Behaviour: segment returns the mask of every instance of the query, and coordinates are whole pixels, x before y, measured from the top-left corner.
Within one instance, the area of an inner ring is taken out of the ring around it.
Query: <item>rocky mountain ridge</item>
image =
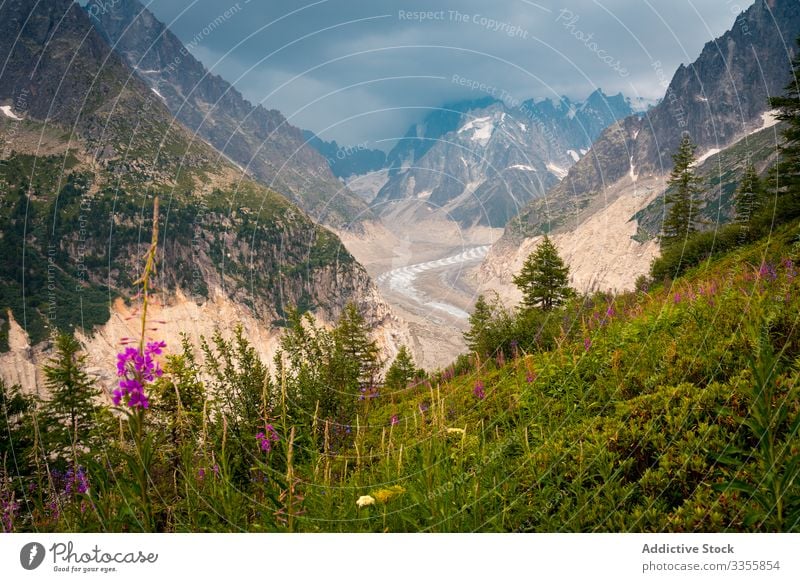
[[[597,90],[583,103],[575,103],[566,98],[559,100],[526,101],[514,106],[492,99],[462,102],[436,110],[423,122],[414,126],[388,155],[389,171],[387,180],[372,204],[379,205],[406,199],[423,199],[432,207],[445,213],[463,226],[502,226],[512,218],[531,200],[540,197],[566,175],[568,169],[580,159],[605,127],[617,120],[631,114],[630,103],[621,95],[609,97]]]
[[[332,172],[328,161],[314,148],[309,145],[302,131],[290,124],[279,111],[251,104],[229,82],[210,72],[174,34],[137,0],[119,0],[107,10],[88,11],[97,30],[183,125],[240,166],[244,171],[273,189],[286,195],[318,222],[337,226],[370,217],[370,213],[363,201],[343,186]]]

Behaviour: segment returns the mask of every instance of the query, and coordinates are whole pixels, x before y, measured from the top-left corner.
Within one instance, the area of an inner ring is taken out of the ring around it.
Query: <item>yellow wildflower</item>
[[[387,503],[392,499],[401,495],[406,491],[402,486],[395,485],[388,488],[381,489],[377,491],[373,492],[374,497],[378,502],[383,503]]]

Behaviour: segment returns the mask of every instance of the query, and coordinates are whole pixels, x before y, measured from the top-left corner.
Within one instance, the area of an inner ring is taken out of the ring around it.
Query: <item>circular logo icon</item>
[[[39,567],[45,559],[45,549],[43,545],[37,542],[31,542],[24,545],[20,552],[20,562],[23,568],[27,570],[33,570]]]

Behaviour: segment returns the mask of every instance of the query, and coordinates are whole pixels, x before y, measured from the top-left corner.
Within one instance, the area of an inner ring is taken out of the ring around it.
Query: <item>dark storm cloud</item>
[[[209,68],[235,84],[250,100],[281,110],[295,124],[347,143],[367,142],[384,147],[403,133],[410,123],[424,117],[425,109],[458,99],[480,97],[488,94],[518,99],[566,96],[580,100],[597,88],[631,97],[658,98],[664,93],[663,83],[680,63],[694,61],[705,42],[719,36],[750,3],[727,0],[569,0],[563,3],[521,0],[376,1],[330,0],[305,1],[273,0],[145,0],[151,10],[177,34]]]

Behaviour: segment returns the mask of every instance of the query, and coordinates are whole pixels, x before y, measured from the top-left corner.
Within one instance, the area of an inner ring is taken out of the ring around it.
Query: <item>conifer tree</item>
[[[696,214],[697,196],[701,191],[701,182],[693,167],[695,160],[694,154],[696,147],[688,136],[684,136],[677,152],[672,156],[674,165],[669,179],[665,202],[669,207],[663,226],[661,245],[664,248],[681,241],[696,231]]]
[[[469,321],[470,327],[463,335],[465,341],[471,352],[475,352],[484,355],[493,351],[493,346],[487,346],[490,331],[493,325],[494,315],[494,309],[486,300],[484,295],[480,294],[477,298],[473,312],[469,317]]]
[[[763,189],[762,184],[753,164],[748,160],[746,165],[744,174],[737,188],[734,201],[736,217],[736,223],[745,224],[749,223],[760,208],[763,201]]]
[[[309,313],[302,314],[293,308],[288,315],[289,326],[282,337],[280,350],[275,355],[275,374],[280,384],[281,393],[285,393],[293,422],[300,422],[311,417],[315,414],[322,419],[334,419],[343,415],[341,403],[343,393],[356,391],[354,386],[347,386],[348,382],[347,377],[353,375],[337,361],[335,344],[331,332],[317,325]],[[348,394],[348,400],[352,403],[353,398]]]
[[[44,405],[45,431],[51,452],[68,456],[75,451],[75,447],[88,444],[90,433],[94,425],[99,409],[96,399],[100,392],[85,371],[85,355],[80,352],[80,345],[73,335],[66,333],[59,333],[55,338],[55,354],[44,368],[45,384],[49,391],[51,397]]]
[[[410,353],[405,345],[401,345],[399,349],[397,355],[386,374],[385,383],[386,387],[391,390],[400,390],[405,389],[410,381],[413,380],[417,373],[417,369]]]
[[[782,222],[800,215],[800,50],[793,61],[791,79],[785,90],[784,95],[771,98],[770,103],[771,107],[779,110],[777,118],[787,124],[782,133],[784,141],[780,149],[781,156],[777,165],[772,174],[774,183],[770,185],[777,196],[775,200],[776,206],[774,210],[778,220]],[[800,48],[800,37],[796,41]],[[774,208],[769,208],[770,214]]]
[[[353,366],[354,379],[359,388],[366,388],[375,383],[381,363],[379,359],[379,351],[376,343],[370,339],[370,328],[354,303],[348,303],[334,331],[334,340],[345,365]]]
[[[514,282],[523,294],[523,305],[527,308],[538,307],[545,311],[549,311],[561,305],[568,299],[574,295],[574,291],[569,287],[569,269],[558,254],[557,249],[546,235],[542,241],[526,260],[520,273],[513,278]]]

